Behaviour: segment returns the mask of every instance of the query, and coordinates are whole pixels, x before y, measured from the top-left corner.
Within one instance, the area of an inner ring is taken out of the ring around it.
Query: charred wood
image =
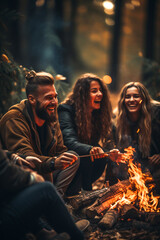
[[[159,212],[157,213],[152,213],[148,214],[148,215],[146,219],[146,221],[150,223],[152,225],[156,225],[154,226],[159,225],[160,225],[160,213]]]
[[[150,225],[155,226],[160,225],[160,212],[140,212],[139,215],[140,215],[140,219],[143,221],[150,223]]]
[[[78,210],[78,209],[92,204],[99,196],[104,196],[102,195],[111,190],[107,187],[108,188],[105,188],[98,190],[88,193],[84,193],[84,194],[82,193],[75,197],[70,199],[69,203],[71,204],[74,209],[74,210]]]
[[[132,187],[132,184],[128,181],[130,180],[125,180],[120,182],[119,182],[116,184],[112,186],[111,186],[109,191],[103,194],[100,194],[100,195],[94,203],[86,209],[86,213],[87,217],[92,218],[96,215],[98,215],[102,214],[105,210],[109,209],[111,205],[115,203],[117,200],[121,199],[124,193],[126,193],[127,189],[130,187]]]
[[[101,215],[104,211],[109,209],[111,205],[115,203],[115,202],[121,198],[122,198],[123,194],[124,193],[119,193],[115,195],[110,199],[104,202],[99,205],[99,202],[97,201],[95,202],[90,206],[86,209],[86,216],[89,218],[93,218],[97,215]]]
[[[104,194],[100,194],[99,198],[98,199],[99,204],[104,202],[110,198],[114,197],[114,195],[116,195],[118,193],[122,193],[122,192],[124,193],[128,190],[126,189],[132,186],[132,185],[129,180],[125,180],[118,182],[119,183],[112,185],[114,186],[111,186],[109,191]]]
[[[125,220],[132,219],[139,219],[139,214],[138,209],[133,206],[132,204],[128,205],[129,204],[123,204],[125,205],[121,206],[120,213],[121,218]]]
[[[108,210],[103,217],[99,223],[98,226],[103,229],[109,229],[113,227],[117,222],[119,216],[118,209],[110,209],[112,210]]]
[[[150,224],[148,223],[143,221],[133,220],[132,225],[132,227],[138,230],[144,229],[145,230],[146,230],[150,229]]]

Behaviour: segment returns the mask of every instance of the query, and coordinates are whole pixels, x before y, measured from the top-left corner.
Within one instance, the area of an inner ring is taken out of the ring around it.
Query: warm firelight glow
[[[104,75],[103,78],[103,82],[106,84],[111,84],[112,83],[112,79],[111,76],[107,75]]]
[[[110,1],[104,1],[103,3],[103,7],[106,9],[112,10],[114,8],[114,4]]]
[[[125,149],[125,153],[123,155],[123,161],[124,161],[128,163],[128,172],[130,176],[128,180],[132,183],[132,187],[134,184],[134,190],[128,188],[126,192],[124,192],[123,197],[114,203],[110,208],[114,209],[113,208],[121,206],[125,204],[134,204],[138,202],[139,208],[140,211],[151,212],[160,212],[160,208],[157,208],[158,204],[158,201],[159,197],[154,197],[152,192],[150,191],[154,188],[154,184],[150,184],[148,188],[145,183],[147,182],[151,182],[152,178],[149,173],[142,173],[141,166],[140,164],[137,165],[133,163],[133,154],[135,150],[134,148],[130,147]]]

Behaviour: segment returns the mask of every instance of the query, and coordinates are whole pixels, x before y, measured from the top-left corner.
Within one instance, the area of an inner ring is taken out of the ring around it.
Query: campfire
[[[129,179],[130,184],[131,182],[131,188],[129,187],[127,188],[127,192],[123,194],[123,197],[114,204],[111,208],[114,209],[115,207],[119,207],[124,205],[125,204],[136,204],[136,206],[138,201],[138,203],[139,211],[152,212],[159,212],[160,208],[156,207],[158,206],[158,201],[159,197],[154,197],[153,194],[152,189],[156,186],[152,183],[153,181],[152,177],[149,172],[145,173],[142,173],[141,166],[133,163],[133,154],[135,150],[134,148],[130,147],[126,149],[125,148],[125,152],[123,155],[123,160],[128,163],[128,172],[130,176]],[[148,186],[146,186],[147,181],[148,182]]]
[[[75,210],[79,210],[83,208],[83,212],[88,218],[93,219],[98,216],[100,219],[98,226],[103,229],[110,229],[120,220],[125,220],[130,221],[131,219],[135,219],[142,222],[148,223],[152,225],[156,225],[160,223],[160,209],[158,205],[159,200],[160,196],[154,196],[153,191],[155,186],[151,175],[148,170],[148,172],[143,173],[141,169],[141,165],[134,163],[133,158],[134,153],[135,149],[131,147],[125,149],[125,152],[122,156],[122,162],[127,163],[128,167],[129,179],[121,181],[114,185],[100,190],[95,191],[84,196],[79,195],[70,202]]]

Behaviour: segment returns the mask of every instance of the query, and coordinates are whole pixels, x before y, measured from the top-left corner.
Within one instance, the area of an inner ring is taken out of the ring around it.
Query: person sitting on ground
[[[118,105],[118,113],[116,121],[117,144],[120,150],[123,152],[124,148],[131,146],[135,149],[134,161],[141,164],[142,171],[147,171],[148,169],[157,183],[157,191],[160,181],[160,124],[160,103],[152,99],[148,92],[146,88],[142,83],[138,82],[130,82],[125,84],[121,91],[119,100]],[[118,165],[114,163],[114,167],[112,173],[117,179],[122,180],[128,178],[127,165],[122,163]]]
[[[35,165],[34,169],[46,179],[51,181],[54,176],[54,183],[58,191],[63,195],[71,182],[79,166],[79,160],[77,154],[72,152],[68,152],[66,147],[63,142],[63,139],[58,120],[57,113],[58,95],[54,85],[54,79],[51,74],[44,72],[40,72],[30,71],[26,76],[27,83],[26,88],[27,99],[23,100],[19,103],[11,107],[7,113],[0,119],[0,135],[3,148],[16,153],[21,154],[25,157],[27,161],[31,161]]]
[[[37,236],[37,240],[43,239],[47,240],[58,239],[54,237],[55,233],[54,231],[49,231],[42,229],[39,220],[42,216],[52,228],[58,233],[64,232],[68,234],[62,234],[60,239],[84,240],[84,237],[82,231],[89,225],[89,221],[84,219],[79,221],[75,224],[65,205],[63,200],[58,193],[52,183],[45,181],[43,177],[35,172],[31,172],[23,169],[15,164],[12,160],[9,160],[5,152],[0,148],[0,236],[2,240],[10,240],[8,239],[17,240],[22,239],[26,233],[30,232],[35,234]]]
[[[68,149],[74,151],[80,155],[88,155],[88,156],[80,158],[80,166],[75,177],[67,191],[68,195],[78,191],[82,188],[83,190],[90,191],[92,190],[92,183],[98,179],[102,174],[105,168],[107,162],[110,157],[113,161],[117,158],[119,151],[117,150],[112,151],[112,153],[105,155],[103,147],[108,143],[111,142],[112,136],[112,126],[111,122],[112,116],[112,109],[107,86],[103,83],[102,79],[95,75],[91,73],[86,73],[79,77],[74,86],[73,89],[62,103],[58,107],[58,113],[60,125],[63,136],[64,142]],[[114,145],[110,144],[111,146],[107,148],[107,150],[112,149]]]

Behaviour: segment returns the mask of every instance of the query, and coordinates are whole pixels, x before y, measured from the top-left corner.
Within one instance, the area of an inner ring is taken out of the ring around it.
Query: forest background
[[[25,74],[27,70],[44,71],[52,73],[55,78],[55,83],[59,96],[59,102],[61,102],[69,91],[79,75],[86,72],[92,72],[103,78],[110,90],[113,107],[116,107],[119,92],[122,86],[126,83],[132,81],[141,81],[148,89],[151,95],[155,99],[160,100],[160,0],[111,0],[107,1],[101,0],[15,0],[1,0],[0,7],[0,115],[2,116],[8,109],[12,105],[25,97]]]

